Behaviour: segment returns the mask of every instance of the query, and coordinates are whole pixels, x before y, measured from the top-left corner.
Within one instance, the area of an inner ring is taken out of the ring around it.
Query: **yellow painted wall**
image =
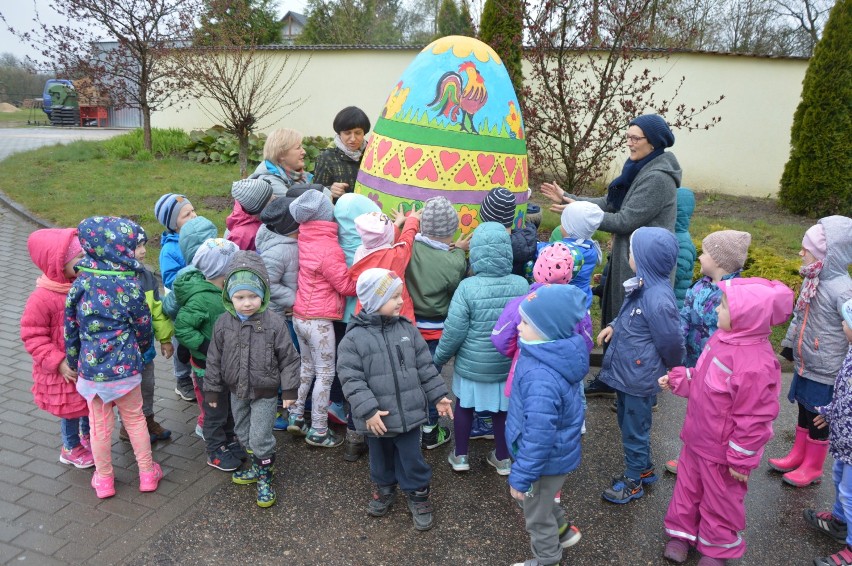
[[[775,194],[789,151],[789,137],[793,114],[798,103],[807,60],[775,59],[745,56],[688,53],[643,63],[666,78],[660,90],[663,96],[669,93],[681,76],[687,77],[678,100],[691,108],[724,93],[725,100],[709,112],[722,117],[721,123],[707,131],[675,131],[676,143],[673,150],[684,170],[683,185],[697,190],[763,197]],[[418,51],[410,50],[347,49],[343,50],[287,51],[294,63],[310,61],[292,95],[306,99],[302,105],[287,117],[273,116],[266,120],[266,132],[278,127],[292,127],[307,135],[333,135],[331,124],[336,113],[345,106],[358,105],[373,119],[377,117],[389,92]],[[154,127],[175,127],[187,130],[208,128],[215,122],[190,100],[181,107],[155,113],[152,119]],[[608,179],[615,175],[626,157],[626,153],[616,156]]]

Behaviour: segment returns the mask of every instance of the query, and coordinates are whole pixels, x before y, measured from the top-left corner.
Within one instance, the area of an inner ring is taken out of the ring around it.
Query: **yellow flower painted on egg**
[[[459,210],[460,230],[462,235],[466,235],[473,231],[480,223],[477,217],[479,211],[468,207],[467,205],[462,205]]]
[[[435,55],[440,54],[452,49],[453,55],[461,59],[467,58],[472,54],[480,61],[485,63],[493,59],[498,65],[502,65],[502,61],[498,54],[487,45],[475,39],[463,36],[447,36],[436,40],[426,47],[423,51],[431,50]]]

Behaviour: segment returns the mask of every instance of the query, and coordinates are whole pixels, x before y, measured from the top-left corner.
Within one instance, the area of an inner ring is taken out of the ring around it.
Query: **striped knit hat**
[[[486,196],[482,202],[480,210],[480,217],[482,222],[496,222],[506,227],[511,227],[514,220],[516,203],[514,195],[507,189],[502,187],[494,187]]]
[[[173,232],[177,231],[177,227],[176,223],[181,209],[186,205],[191,203],[186,196],[178,194],[168,193],[161,196],[155,205],[154,211],[157,219],[164,227]]]
[[[273,194],[271,183],[261,179],[240,179],[232,184],[231,195],[241,206],[246,213],[252,215],[256,215],[260,213],[269,202]]]

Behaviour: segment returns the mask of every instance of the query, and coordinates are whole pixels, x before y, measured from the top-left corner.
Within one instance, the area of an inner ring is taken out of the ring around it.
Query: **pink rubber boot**
[[[156,490],[159,482],[163,475],[162,469],[158,463],[154,462],[152,471],[148,472],[139,472],[140,484],[139,488],[140,492],[152,492]]]
[[[797,426],[794,443],[790,451],[786,456],[779,458],[770,458],[768,461],[770,467],[776,471],[784,473],[792,471],[799,467],[804,460],[805,454],[806,441],[808,437],[808,429]]]
[[[782,478],[784,482],[797,487],[804,487],[816,483],[820,483],[823,475],[823,465],[826,458],[829,446],[829,441],[825,440],[821,441],[808,438],[806,448],[805,456],[801,465],[793,471],[784,474]]]

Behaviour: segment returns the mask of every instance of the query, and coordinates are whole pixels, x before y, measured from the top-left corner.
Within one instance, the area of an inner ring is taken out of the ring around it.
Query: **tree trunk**
[[[143,104],[141,108],[143,119],[143,132],[144,148],[153,154],[151,126],[151,110],[149,106]]]
[[[246,178],[247,174],[247,166],[249,146],[249,132],[241,132],[238,134],[239,150],[239,154],[238,158],[241,178]]]

